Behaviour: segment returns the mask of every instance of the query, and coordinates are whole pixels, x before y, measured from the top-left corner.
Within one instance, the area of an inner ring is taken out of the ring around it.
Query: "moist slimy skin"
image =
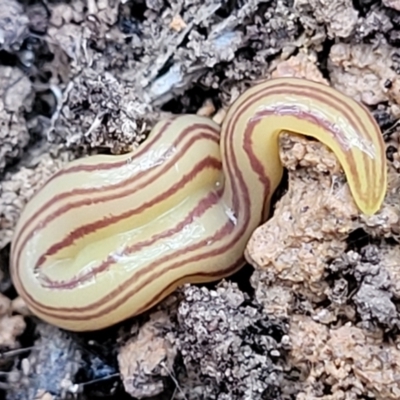
[[[342,165],[354,200],[362,213],[372,214],[379,210],[386,192],[387,172],[384,145],[379,127],[366,108],[330,87],[302,79],[281,78],[266,81],[249,89],[231,106],[221,127],[207,118],[191,115],[176,116],[159,122],[141,147],[131,154],[116,156],[97,155],[74,161],[55,174],[28,203],[16,227],[11,254],[11,272],[15,287],[33,313],[48,322],[73,331],[98,330],[148,310],[185,282],[197,283],[217,280],[232,274],[244,265],[244,249],[253,231],[264,221],[269,209],[271,196],[282,178],[282,169],[278,149],[278,135],[283,130],[314,137],[332,150]]]

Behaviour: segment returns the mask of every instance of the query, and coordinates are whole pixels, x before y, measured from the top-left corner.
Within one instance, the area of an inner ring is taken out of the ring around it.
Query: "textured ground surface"
[[[20,1],[0,0],[0,351],[0,397],[8,400],[101,399],[148,398],[152,399],[313,400],[400,399],[400,301],[400,194],[400,131],[396,122],[400,115],[400,4],[398,0],[275,0],[269,1],[125,0]],[[220,123],[227,106],[254,80],[274,76],[299,76],[329,84],[369,106],[381,127],[386,141],[389,166],[389,191],[381,212],[370,218],[359,217],[335,157],[322,145],[295,136],[281,135],[281,157],[288,173],[276,201],[272,218],[255,231],[245,252],[251,265],[224,283],[204,286],[185,286],[150,313],[96,334],[70,334],[34,320],[14,292],[8,274],[8,253],[13,230],[24,205],[46,179],[68,161],[92,153],[122,153],[137,147],[157,120],[166,113],[192,112],[210,116]]]

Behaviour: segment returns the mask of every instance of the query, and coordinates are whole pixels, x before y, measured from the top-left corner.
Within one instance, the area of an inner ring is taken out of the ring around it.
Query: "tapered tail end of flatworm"
[[[287,91],[286,105],[292,101],[294,102],[291,107],[299,108],[298,115],[308,116],[291,128],[295,131],[313,137],[325,144],[332,150],[339,160],[345,173],[354,200],[361,212],[369,216],[380,210],[387,191],[387,171],[386,150],[381,130],[369,110],[361,104],[333,88],[319,83],[293,78],[285,78],[271,81],[267,85],[275,85],[279,83],[280,92]],[[307,123],[314,121],[313,127]]]

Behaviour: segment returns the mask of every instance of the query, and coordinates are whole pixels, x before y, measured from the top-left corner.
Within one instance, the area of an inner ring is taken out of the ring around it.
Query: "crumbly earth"
[[[396,0],[283,0],[223,2],[219,0],[108,0],[34,1],[1,0],[0,15],[0,338],[1,398],[12,400],[99,399],[148,398],[152,399],[311,400],[400,399],[399,311],[400,275],[400,131],[397,120],[400,116],[400,2]],[[157,120],[170,113],[200,113],[221,122],[227,107],[251,82],[274,76],[300,76],[335,87],[368,106],[381,127],[386,142],[389,171],[389,189],[382,209],[372,217],[359,216],[336,158],[320,143],[286,133],[280,137],[281,159],[287,171],[286,185],[280,188],[271,218],[254,232],[245,252],[249,265],[238,274],[215,285],[185,286],[145,315],[104,331],[74,336],[35,320],[14,292],[8,273],[8,257],[13,231],[23,207],[49,176],[70,160],[94,153],[120,153],[137,149]]]
[[[10,387],[7,394],[7,399],[18,400],[33,399],[38,398],[51,399],[50,394],[58,393],[62,398],[66,398],[68,394],[74,393],[74,381],[81,364],[82,355],[80,350],[74,340],[71,336],[54,327],[47,324],[39,323],[36,330],[40,337],[34,342],[34,346],[29,355],[22,360],[20,369],[14,369],[9,378]]]
[[[173,373],[174,362],[177,355],[177,347],[174,345],[175,337],[173,332],[175,327],[168,312],[160,311],[152,314],[149,320],[140,326],[134,325],[131,330],[129,339],[120,347],[118,357],[119,370],[123,381],[126,392],[135,398],[147,398],[164,392],[166,388],[166,381]]]
[[[396,334],[399,327],[397,279],[400,253],[396,237],[400,215],[400,206],[391,203],[389,194],[380,212],[371,218],[360,218],[347,185],[344,181],[336,158],[319,143],[283,135],[281,139],[281,158],[289,173],[287,193],[277,202],[273,217],[255,231],[247,246],[246,257],[256,270],[251,279],[257,301],[262,304],[266,314],[290,319],[290,330],[289,335],[292,345],[288,362],[291,366],[300,369],[304,378],[296,398],[355,399],[361,393],[369,393],[380,399],[397,399],[400,392],[399,376],[400,368]],[[391,169],[389,181],[396,177],[397,173]],[[391,186],[389,190],[398,192],[398,186]],[[324,395],[328,387],[330,395]]]
[[[0,66],[0,125],[1,129],[0,138],[0,175],[4,172],[5,167],[11,163],[14,158],[20,157],[24,149],[29,142],[29,134],[28,129],[22,110],[31,108],[33,92],[29,79],[21,70],[7,66]]]

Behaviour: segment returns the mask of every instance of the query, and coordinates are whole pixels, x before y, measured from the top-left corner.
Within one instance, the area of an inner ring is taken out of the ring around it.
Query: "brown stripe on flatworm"
[[[87,195],[97,193],[101,193],[122,188],[131,183],[136,183],[135,187],[137,190],[154,181],[154,178],[141,185],[137,185],[139,179],[149,174],[150,171],[156,168],[159,169],[159,164],[153,168],[142,171],[116,184],[113,184],[96,188],[74,189],[71,191],[61,193],[55,196],[44,204],[24,223],[23,227],[19,229],[19,234],[14,239],[14,251],[20,252],[18,250],[20,238],[24,236],[26,230],[32,222],[51,206],[62,200],[79,195]],[[210,125],[202,124],[193,124],[193,125],[184,129],[176,140],[171,143],[171,148],[181,143],[188,135],[188,134],[195,129],[210,131],[200,133],[200,137],[196,136],[189,141],[189,145],[187,144],[183,147],[186,152],[195,140],[210,138],[211,134],[215,134],[215,136],[212,140],[219,141],[219,132],[213,129]],[[38,226],[36,226],[26,235],[26,239],[21,247],[22,249],[27,241]],[[51,218],[49,217],[42,221],[41,220],[40,229],[45,227]],[[119,167],[126,164],[126,160],[122,162],[114,163],[114,168]],[[85,204],[85,200],[77,203],[77,207]],[[142,151],[135,153],[135,159]],[[76,169],[75,168],[74,173],[81,172]],[[159,135],[155,135],[154,138],[159,138]],[[90,198],[92,203],[97,202]],[[169,127],[170,123],[169,122],[165,128]],[[100,164],[94,164],[93,167]],[[172,162],[169,160],[168,165]],[[84,166],[75,166],[78,167],[85,167]],[[65,209],[66,205],[62,208]],[[97,171],[97,168],[93,169]]]
[[[234,116],[235,118],[228,120],[228,125],[227,130],[229,136],[230,125],[236,126],[242,113],[264,97],[274,95],[280,95],[284,94],[291,95],[297,94],[295,89],[302,89],[301,85],[275,84],[276,85],[264,86],[258,91],[253,93],[243,100],[243,102],[239,103],[235,109]],[[331,102],[331,96],[323,91],[319,91],[319,94],[306,91],[306,96],[314,99],[320,102],[325,103],[332,108],[345,115],[350,122],[357,133],[360,132],[360,126],[356,126],[358,122],[361,126],[361,129],[369,134],[363,122],[356,113],[348,114],[347,110]],[[359,188],[360,186],[360,177],[356,170],[358,165],[354,160],[354,154],[352,153],[350,158],[346,158],[350,160],[349,165],[353,177]],[[367,166],[370,178],[371,178],[371,164],[367,158],[367,155],[363,152],[361,152],[364,167]],[[379,129],[376,123],[371,116],[367,114],[369,119],[377,129]],[[365,193],[360,191],[360,197],[364,199],[371,193]],[[385,166],[383,163],[381,166],[381,174]],[[382,149],[382,143],[378,141],[380,149]],[[304,92],[300,92],[300,96],[304,96]],[[356,118],[356,124],[352,117]],[[229,163],[225,167],[230,168]],[[226,142],[232,140],[230,137]],[[280,87],[276,91],[275,87]],[[223,145],[225,145],[224,140],[222,140]],[[335,98],[340,101],[339,97]]]
[[[118,193],[96,198],[89,197],[71,204],[67,204],[53,212],[44,219],[40,221],[31,229],[29,233],[25,235],[25,239],[18,249],[18,243],[15,247],[16,256],[15,265],[20,265],[20,257],[24,248],[34,232],[37,233],[57,218],[75,208],[79,208],[86,205],[91,205],[117,199],[130,193],[132,189],[129,186],[125,191]],[[173,168],[175,162],[176,162],[175,158],[171,158],[161,166],[158,166],[157,172],[148,179],[140,184],[137,184],[136,175],[124,181],[123,180],[124,185],[118,185],[118,188],[125,187],[127,183],[135,183],[134,189],[137,191],[153,183],[163,175],[168,169]],[[191,137],[189,141],[183,146],[182,150],[186,151],[199,140],[209,140],[214,142],[218,142],[219,136],[210,134],[207,132],[200,132],[195,136]],[[91,189],[87,189],[86,194],[100,193],[109,191],[109,187],[100,187],[102,188]],[[80,234],[74,235],[77,238],[82,237],[90,233],[90,231],[85,230],[85,226],[80,229]],[[190,128],[186,128],[179,137],[182,139],[186,137]],[[103,228],[109,224],[104,221]],[[141,178],[145,175],[140,173]],[[198,125],[193,127],[197,129]],[[18,238],[14,239],[19,243],[18,242]],[[56,248],[60,248],[63,246],[59,246]],[[145,173],[150,170],[146,170]],[[117,218],[115,221],[119,221]]]
[[[221,162],[211,157],[207,157],[194,166],[190,172],[184,175],[182,179],[167,190],[139,207],[130,210],[122,214],[109,217],[81,227],[69,233],[62,241],[51,246],[44,254],[40,255],[34,268],[35,272],[42,267],[45,262],[47,257],[56,255],[59,250],[64,249],[72,244],[83,236],[104,228],[112,224],[144,212],[149,208],[163,201],[178,190],[184,187],[188,182],[192,181],[197,174],[201,173],[206,169],[215,169],[217,170],[221,168]],[[204,203],[200,203],[201,209],[198,211],[195,207],[192,211],[191,219],[197,212],[204,213]],[[210,206],[215,200],[212,202],[206,197],[206,205]],[[99,268],[99,272],[107,268],[106,267],[102,268]]]
[[[208,236],[190,246],[181,246],[180,250],[174,251],[160,261],[145,264],[120,286],[109,291],[101,298],[92,299],[93,302],[82,307],[50,307],[45,295],[45,304],[37,302],[37,311],[42,310],[61,324],[64,319],[72,322],[68,325],[73,327],[73,322],[96,320],[93,324],[87,323],[85,328],[99,326],[105,323],[101,318],[109,313],[113,321],[120,320],[127,317],[127,306],[133,303],[128,301],[131,297],[143,300],[143,294],[150,297],[132,312],[141,313],[146,305],[151,305],[165,296],[173,285],[188,281],[200,282],[227,275],[231,271],[230,267],[221,267],[222,263],[207,272],[200,269],[202,265],[209,265],[220,260],[221,255],[230,254],[232,260],[241,250],[244,240],[247,240],[256,222],[261,220],[260,202],[251,198],[249,175],[244,176],[241,166],[247,171],[257,172],[258,164],[262,164],[253,147],[247,152],[243,162],[237,158],[242,156],[242,146],[251,143],[256,146],[251,137],[254,128],[246,121],[240,120],[249,104],[254,105],[255,94],[262,93],[262,97],[273,95],[273,87],[282,89],[275,92],[282,96],[289,95],[300,91],[299,103],[307,104],[307,99],[317,100],[319,104],[325,104],[338,116],[347,114],[341,110],[352,110],[351,101],[336,95],[310,83],[303,85],[293,85],[296,89],[290,89],[290,85],[281,80],[270,85],[260,85],[261,89],[247,92],[231,109],[222,128],[222,141],[224,153],[223,166],[227,184],[224,193],[228,193],[223,200],[228,208],[233,205],[232,213],[237,217],[237,221],[227,215],[224,219],[218,220],[218,226],[225,225]],[[365,161],[367,156],[361,151],[355,160],[347,160],[352,175],[351,162],[357,161],[368,170],[365,179],[379,179],[379,174],[372,175],[372,164]],[[360,129],[366,138],[370,137],[374,138],[373,144],[379,149],[383,148],[380,138],[371,131]],[[356,132],[360,132],[357,120],[362,114],[357,107],[356,111],[348,121]],[[257,196],[261,193],[271,195],[270,188],[263,187],[256,179]],[[168,282],[168,271],[178,271],[182,275],[173,282]],[[154,297],[149,293],[152,281],[162,285]],[[362,188],[359,177],[354,174],[352,182]],[[236,131],[236,123],[243,123],[244,131]],[[115,314],[116,306],[124,311],[124,315]],[[380,168],[383,180],[385,170],[381,164]],[[264,165],[265,182],[269,177]],[[382,185],[376,185],[375,191],[382,190]],[[234,134],[238,135],[238,140],[234,143]],[[334,105],[329,105],[332,97]],[[365,127],[361,119],[361,129]],[[371,181],[366,181],[368,189]],[[357,153],[351,152],[353,158]],[[381,160],[380,152],[377,161]],[[212,242],[212,250],[208,245]],[[324,98],[329,94],[329,99]],[[367,113],[367,119],[371,116]],[[70,314],[76,311],[76,315]]]
[[[249,211],[245,210],[244,218],[241,218],[239,222],[244,224],[241,228],[226,245],[221,248],[191,257],[190,258],[176,263],[171,266],[165,265],[161,271],[160,262],[154,262],[148,265],[137,272],[120,287],[109,292],[105,297],[112,302],[107,306],[106,310],[111,310],[116,308],[137,292],[147,285],[143,283],[139,288],[135,288],[135,284],[141,277],[153,272],[146,281],[147,284],[168,271],[178,268],[189,263],[207,259],[222,254],[232,248],[237,240],[240,239],[246,230],[249,222]],[[60,313],[83,312],[97,309],[106,303],[104,296],[95,302],[83,307],[78,307],[64,308],[47,306],[34,300],[30,294],[25,293],[31,307],[34,307],[44,315],[56,317]],[[170,260],[174,260],[182,254],[187,254],[202,248],[207,248],[208,241],[217,242],[231,234],[235,227],[229,219],[224,226],[211,237],[207,237],[197,244],[190,246],[170,254],[162,259],[164,265]],[[102,309],[95,314],[86,315],[81,320],[96,318],[105,311]],[[131,289],[122,299],[118,299],[118,295],[124,292],[127,287]],[[212,278],[215,274],[205,273],[201,276]],[[241,182],[242,190],[246,190],[246,186],[242,178]],[[63,318],[73,320],[78,318],[71,317],[67,318],[63,313]],[[228,178],[232,179],[235,177],[231,176]]]
[[[231,243],[220,249],[216,249],[207,253],[200,253],[187,259],[176,262],[168,266],[167,262],[175,259],[183,254],[203,248],[207,248],[207,242],[211,240],[216,242],[230,235],[234,227],[231,221],[229,221],[212,236],[206,238],[195,244],[167,255],[162,259],[165,266],[161,268],[158,260],[151,263],[134,273],[130,279],[126,280],[123,284],[95,302],[81,307],[52,307],[36,301],[29,293],[25,293],[29,306],[36,308],[41,314],[49,316],[60,316],[60,313],[71,313],[76,312],[81,313],[93,310],[102,309],[94,313],[82,315],[82,320],[95,318],[103,313],[114,309],[121,305],[135,293],[147,286],[151,282],[163,275],[167,272],[184,266],[191,262],[204,261],[208,258],[221,254],[231,247]],[[149,276],[145,280],[139,287],[135,287],[135,283],[145,276]],[[220,275],[220,272],[214,273],[201,273],[201,275],[211,277]],[[62,318],[79,320],[78,316],[70,316],[63,314]],[[131,289],[121,298],[118,297],[128,288]],[[106,308],[100,308],[109,302]]]

